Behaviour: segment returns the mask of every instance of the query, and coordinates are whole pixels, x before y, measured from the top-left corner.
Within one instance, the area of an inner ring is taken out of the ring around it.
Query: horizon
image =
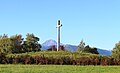
[[[33,0],[35,1],[29,0],[9,0],[1,0],[0,3],[0,24],[1,26],[0,31],[0,35],[4,34],[8,34],[8,36],[11,36],[17,34],[21,34],[25,39],[25,35],[28,33],[32,33],[36,36],[40,38],[40,44],[44,43],[47,40],[52,39],[56,41],[57,39],[57,31],[56,27],[57,23],[57,20],[61,20],[61,22],[63,26],[61,29],[61,43],[75,45],[79,45],[80,41],[83,39],[86,44],[87,45],[88,45],[102,49],[108,50],[112,50],[117,42],[120,41],[120,34],[119,36],[120,29],[119,31],[120,23],[120,1],[118,0],[112,1],[114,0],[102,0],[98,1],[94,0],[83,0],[85,1],[79,0],[59,0],[61,1],[55,0],[49,0],[51,1],[43,0]]]

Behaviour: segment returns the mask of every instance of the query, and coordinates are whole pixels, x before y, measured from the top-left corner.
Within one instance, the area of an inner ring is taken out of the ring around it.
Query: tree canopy
[[[80,52],[90,53],[95,54],[99,54],[97,50],[97,48],[93,48],[89,46],[90,45],[85,46],[85,42],[82,40],[81,39],[79,46],[78,44],[78,48],[77,51]]]
[[[35,51],[40,51],[41,46],[42,45],[38,43],[39,39],[38,37],[37,37],[33,34],[27,34],[26,37],[25,41],[23,37],[22,39],[22,35],[18,34],[20,35],[14,35],[10,37],[9,37],[5,34],[3,35],[1,35],[0,38],[0,52],[3,53],[21,53]]]
[[[112,56],[116,59],[120,59],[120,40],[119,42],[115,44],[115,46],[112,51]]]

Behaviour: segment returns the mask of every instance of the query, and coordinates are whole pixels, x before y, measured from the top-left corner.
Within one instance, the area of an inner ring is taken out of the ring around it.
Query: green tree
[[[112,55],[115,59],[120,60],[120,40],[119,42],[115,44],[115,46],[112,51]]]
[[[83,52],[95,54],[99,54],[97,50],[97,48],[93,48],[88,45],[84,48]]]
[[[38,43],[39,39],[38,37],[34,36],[34,34],[27,34],[26,37],[26,42],[25,40],[22,46],[23,51],[29,52],[34,51],[40,51],[41,45]]]
[[[77,50],[78,52],[82,52],[84,50],[85,46],[85,41],[84,43],[83,38],[80,42],[79,46],[78,44],[78,49]]]
[[[11,42],[10,38],[7,38],[9,37],[5,34],[2,36],[1,34],[0,39],[0,52],[3,53],[11,53],[12,51],[12,45],[11,47],[12,42]]]
[[[20,53],[21,49],[21,48],[23,41],[22,35],[13,35],[15,36],[11,36],[10,39],[12,43],[13,44],[11,44],[13,49],[12,52],[13,53]]]
[[[78,48],[77,51],[80,52],[90,53],[95,54],[99,54],[97,50],[97,48],[91,48],[89,45],[85,46],[85,42],[82,40],[81,39],[79,46],[78,44]]]

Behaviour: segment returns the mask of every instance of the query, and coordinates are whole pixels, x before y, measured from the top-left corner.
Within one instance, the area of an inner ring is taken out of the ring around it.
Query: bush
[[[92,54],[81,53],[75,52],[73,53],[69,52],[65,52],[61,51],[63,52],[59,51],[61,52],[40,52],[32,53],[34,52],[29,53],[17,54],[12,54],[6,55],[2,53],[0,53],[0,64],[37,64],[44,65],[48,64],[61,65],[104,65],[102,66],[111,65],[120,65],[120,60],[117,60],[111,57],[103,56],[96,55]]]

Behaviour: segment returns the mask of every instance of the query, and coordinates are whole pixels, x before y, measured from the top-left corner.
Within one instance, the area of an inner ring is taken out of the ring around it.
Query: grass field
[[[120,67],[118,66],[80,66],[66,65],[0,65],[0,73],[120,73]]]

